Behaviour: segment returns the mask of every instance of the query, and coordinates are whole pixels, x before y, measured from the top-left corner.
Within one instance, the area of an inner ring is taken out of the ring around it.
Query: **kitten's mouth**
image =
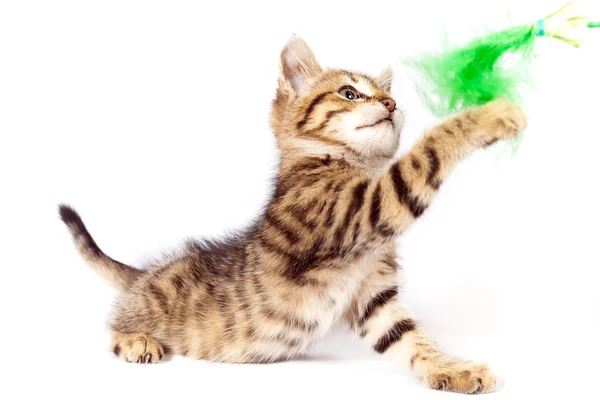
[[[379,125],[380,124],[388,122],[392,124],[393,127],[393,121],[391,117],[386,117],[384,118],[383,118],[373,124],[366,125],[360,126],[356,128],[358,130],[366,128],[374,127]]]

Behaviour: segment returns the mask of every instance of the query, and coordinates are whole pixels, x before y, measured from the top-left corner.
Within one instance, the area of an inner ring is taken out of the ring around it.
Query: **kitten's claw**
[[[504,140],[513,138],[527,127],[527,120],[523,111],[519,106],[509,101],[500,99],[501,100],[495,100],[479,108],[478,111],[481,113],[478,119],[488,132],[492,135],[492,139]]]

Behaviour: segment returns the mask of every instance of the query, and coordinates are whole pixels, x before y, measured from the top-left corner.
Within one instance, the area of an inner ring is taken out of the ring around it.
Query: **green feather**
[[[521,102],[520,91],[524,85],[531,83],[526,69],[533,56],[533,48],[536,37],[543,36],[555,38],[578,48],[582,41],[581,37],[587,28],[600,28],[600,22],[591,22],[588,17],[576,15],[577,1],[574,0],[535,24],[519,26],[476,39],[461,48],[451,49],[441,54],[429,54],[418,60],[409,60],[405,63],[417,72],[414,78],[419,95],[432,113],[439,117],[444,117],[471,107],[479,106],[495,99],[503,98],[517,103]],[[523,138],[521,135],[513,144],[513,153],[516,151]],[[517,62],[513,63],[506,62],[509,55],[515,56]]]
[[[462,48],[451,50],[441,55],[428,55],[418,60],[411,60],[406,63],[420,73],[420,77],[416,76],[417,89],[424,102],[435,115],[442,117],[472,107],[481,105],[498,98],[505,98],[516,102],[520,100],[519,90],[524,83],[529,81],[523,63],[508,67],[498,63],[508,52],[519,52],[522,60],[527,61],[531,58],[536,30],[534,26],[528,25],[513,28],[477,39]]]

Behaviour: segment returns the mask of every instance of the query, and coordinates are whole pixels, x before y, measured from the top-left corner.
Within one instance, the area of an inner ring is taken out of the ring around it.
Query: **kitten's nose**
[[[390,113],[393,112],[396,108],[396,103],[393,99],[389,98],[384,98],[380,100],[383,105],[387,108]]]

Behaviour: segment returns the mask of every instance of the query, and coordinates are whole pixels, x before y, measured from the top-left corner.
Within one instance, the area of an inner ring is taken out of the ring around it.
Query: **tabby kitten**
[[[427,337],[398,300],[398,266],[394,240],[424,213],[453,167],[472,152],[499,140],[513,138],[527,123],[519,107],[499,100],[452,117],[426,134],[407,155],[392,164],[405,118],[390,95],[392,72],[388,69],[375,78],[342,70],[323,70],[305,41],[293,36],[281,53],[281,70],[271,121],[282,156],[274,192],[261,218],[249,229],[226,241],[188,241],[183,251],[143,271],[123,264],[105,255],[95,243],[75,210],[62,204],[59,214],[70,230],[81,255],[99,273],[122,292],[110,320],[113,352],[127,362],[156,363],[169,351],[199,359],[237,363],[264,363],[296,357],[340,322],[345,322],[375,351],[408,368],[430,388],[467,393],[489,392],[495,386],[495,377],[486,365],[463,361],[445,354]]]

